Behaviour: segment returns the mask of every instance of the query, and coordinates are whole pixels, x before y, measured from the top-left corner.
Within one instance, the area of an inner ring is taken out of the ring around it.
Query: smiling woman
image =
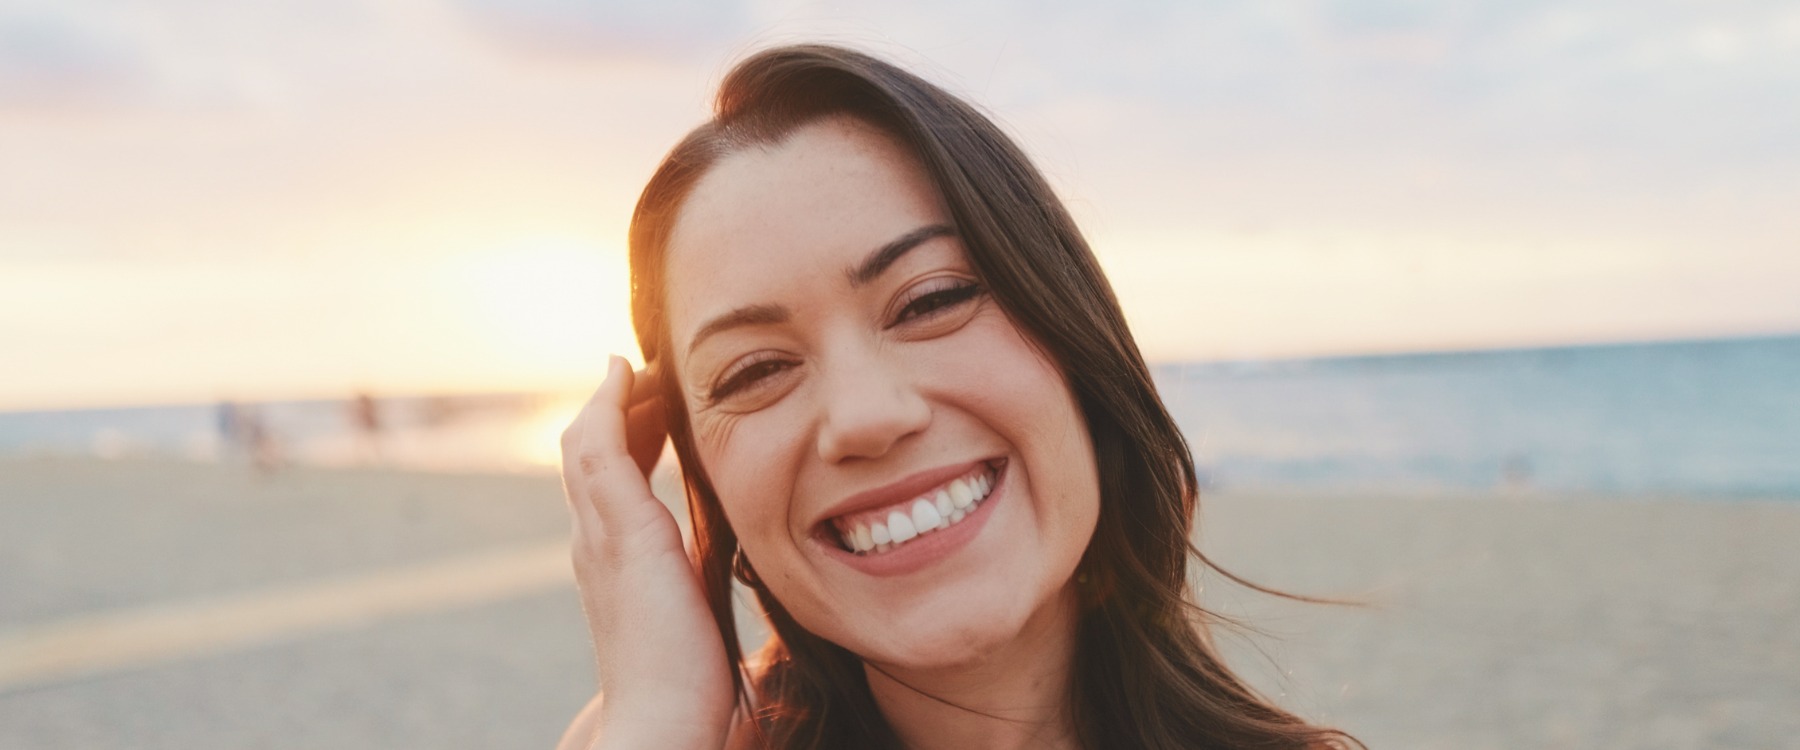
[[[973,108],[914,76],[857,52],[807,45],[766,51],[742,63],[722,84],[716,118],[678,144],[646,188],[631,229],[634,322],[687,484],[697,571],[689,567],[672,519],[651,497],[628,452],[626,409],[633,379],[621,361],[564,437],[564,474],[575,525],[575,564],[607,694],[572,726],[564,746],[846,748],[957,747],[1332,747],[1355,743],[1343,733],[1310,725],[1255,694],[1215,656],[1206,632],[1213,618],[1190,600],[1188,563],[1197,492],[1190,453],[1160,401],[1105,278],[1067,213],[1017,148]],[[732,611],[732,577],[753,588],[775,633],[755,659],[739,655]]]

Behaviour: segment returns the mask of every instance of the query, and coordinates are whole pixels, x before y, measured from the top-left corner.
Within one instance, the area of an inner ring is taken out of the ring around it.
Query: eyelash
[[[918,318],[939,314],[945,310],[976,298],[984,291],[981,286],[973,282],[959,280],[947,286],[920,293],[905,302],[893,322],[885,327],[889,329]]]
[[[778,355],[771,353],[754,355],[750,360],[735,368],[727,375],[719,380],[709,391],[707,397],[710,402],[716,403],[774,374],[789,364]]]
[[[958,281],[947,286],[920,293],[905,302],[895,319],[883,329],[891,329],[911,321],[938,315],[949,309],[974,299],[986,290],[974,282]],[[713,403],[717,403],[791,366],[790,362],[773,353],[757,354],[731,371],[709,390],[706,398]]]

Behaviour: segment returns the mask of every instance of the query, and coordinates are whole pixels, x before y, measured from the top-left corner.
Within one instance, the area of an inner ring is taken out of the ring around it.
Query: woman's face
[[[739,541],[759,577],[801,626],[874,662],[922,668],[966,663],[1021,632],[1029,618],[1070,601],[1070,579],[1096,525],[1099,492],[1090,439],[1064,376],[1011,321],[978,280],[940,198],[918,162],[890,138],[857,120],[836,117],[805,126],[775,147],[746,149],[720,160],[697,184],[680,210],[665,259],[673,360],[688,409],[697,452]]]

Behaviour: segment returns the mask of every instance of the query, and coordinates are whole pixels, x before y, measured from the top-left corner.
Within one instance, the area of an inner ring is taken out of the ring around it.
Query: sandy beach
[[[548,747],[595,686],[586,636],[567,570],[565,512],[556,478],[296,469],[263,480],[240,468],[200,464],[49,460],[0,462],[0,747],[190,747],[477,748]],[[1261,636],[1219,635],[1235,664],[1286,705],[1382,748],[1768,748],[1791,746],[1800,728],[1800,502],[1791,500],[1506,496],[1254,495],[1221,493],[1204,499],[1201,542],[1215,561],[1260,583],[1298,593],[1363,600],[1362,608],[1283,602],[1208,578],[1204,601],[1265,631]]]

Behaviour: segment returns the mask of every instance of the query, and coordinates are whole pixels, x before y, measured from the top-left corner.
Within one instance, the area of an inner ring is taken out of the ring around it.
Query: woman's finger
[[[570,502],[589,506],[603,529],[615,521],[641,517],[643,503],[650,503],[661,509],[649,492],[648,485],[627,447],[625,413],[633,377],[630,367],[623,358],[611,357],[608,376],[564,435],[563,473]]]

